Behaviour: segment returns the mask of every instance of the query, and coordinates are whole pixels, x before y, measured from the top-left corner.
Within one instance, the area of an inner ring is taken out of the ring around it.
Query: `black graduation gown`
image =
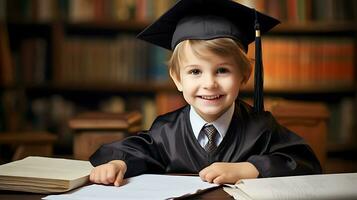
[[[127,165],[127,171],[124,177],[129,177],[145,173],[197,173],[212,163],[217,162],[242,162],[247,161],[253,164],[259,170],[259,177],[267,177],[321,173],[321,167],[316,157],[309,146],[298,136],[289,130],[278,124],[270,112],[265,112],[261,114],[253,114],[252,107],[241,101],[237,100],[232,120],[227,132],[217,149],[209,154],[203,149],[195,137],[192,130],[189,118],[190,106],[188,105],[173,112],[157,117],[149,131],[139,133],[138,135],[129,137],[124,140],[108,144],[102,145],[90,158],[90,162],[95,166],[106,163],[112,160],[124,160]]]

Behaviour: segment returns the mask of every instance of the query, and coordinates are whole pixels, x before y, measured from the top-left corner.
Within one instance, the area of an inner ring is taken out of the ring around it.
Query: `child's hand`
[[[126,173],[127,167],[126,163],[124,161],[120,160],[114,160],[104,164],[100,165],[96,167],[91,171],[90,176],[89,178],[91,182],[102,184],[110,184],[114,183],[115,186],[119,186],[122,185],[123,181],[124,174]]]
[[[252,164],[248,162],[231,163],[221,162],[216,162],[205,168],[200,171],[199,174],[200,178],[204,181],[211,182],[209,183],[224,184],[234,184],[241,179],[248,178],[257,178],[259,174],[259,173],[255,166]]]

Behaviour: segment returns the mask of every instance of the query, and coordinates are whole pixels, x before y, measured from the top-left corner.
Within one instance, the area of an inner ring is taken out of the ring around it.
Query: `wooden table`
[[[217,188],[206,191],[200,194],[194,195],[185,198],[181,198],[179,199],[196,200],[224,200],[232,200],[233,198],[229,196],[226,192],[225,193],[221,187]],[[3,200],[25,200],[23,199],[30,200],[39,200],[48,195],[21,192],[7,191],[1,191],[0,189],[0,199]]]

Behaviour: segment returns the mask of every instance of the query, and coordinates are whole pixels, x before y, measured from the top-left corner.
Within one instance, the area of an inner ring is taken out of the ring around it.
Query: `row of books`
[[[50,80],[51,76],[49,66],[47,42],[42,39],[31,39],[23,42],[20,47],[19,51],[6,58],[0,58],[0,82],[2,86],[10,86],[16,84],[41,84],[46,82]],[[4,57],[4,55],[0,56],[1,57]]]
[[[50,71],[49,66],[50,61],[49,58],[50,55],[48,46],[48,42],[43,38],[33,38],[25,39],[19,42],[19,46],[17,50],[11,52],[8,37],[3,35],[7,34],[3,32],[0,36],[3,40],[1,41],[2,49],[0,52],[0,83],[4,85],[11,85],[15,83],[19,83],[40,84],[45,82],[51,79]]]
[[[314,89],[331,90],[345,88],[353,88],[355,82],[354,43],[353,38],[344,38],[340,37],[336,38],[306,37],[297,38],[291,37],[271,37],[264,38],[263,45],[264,80],[265,87],[273,90],[278,89],[286,90],[293,89]],[[250,51],[249,56],[254,58],[254,51]],[[248,84],[253,84],[253,77]]]
[[[357,2],[353,0],[235,0],[248,6],[253,7],[268,14],[277,18],[282,21],[297,22],[322,21],[325,22],[332,22],[357,21]]]
[[[66,0],[0,0],[0,20],[8,19],[13,20],[17,20],[47,22],[59,19],[63,19],[72,22],[114,21],[136,20],[139,21],[151,21],[157,18],[173,4],[176,0],[108,0],[104,1],[100,0],[73,0],[75,1]],[[253,7],[274,16],[283,21],[299,22],[316,21],[327,21],[331,22],[342,21],[355,21],[357,18],[357,2],[353,0],[261,0],[234,0],[250,7]]]
[[[82,38],[70,37],[66,39],[62,45],[59,62],[54,64],[54,68],[50,68],[48,57],[48,45],[45,39],[37,38],[28,39],[21,42],[18,55],[14,57],[14,67],[3,64],[1,68],[3,81],[17,82],[21,81],[27,83],[35,84],[53,80],[60,84],[93,84],[97,83],[112,84],[124,83],[129,84],[141,81],[168,82],[168,69],[165,63],[168,59],[169,52],[161,48],[152,46],[129,35],[121,35],[115,38]],[[309,89],[320,90],[337,90],[343,88],[353,88],[355,81],[354,38],[344,37],[300,37],[296,39],[295,37],[265,37],[263,43],[263,53],[265,88],[275,90]],[[254,58],[254,51],[250,49],[248,57]],[[248,83],[248,88],[253,85],[253,77]],[[254,49],[254,44],[249,48]]]
[[[53,69],[49,68],[47,45],[45,40],[36,38],[24,40],[21,44],[19,55],[15,57],[15,68],[3,75],[8,77],[1,79],[36,84],[52,80],[60,84],[89,84],[102,83],[106,84],[131,83],[146,81],[168,82],[168,69],[165,63],[168,59],[169,52],[165,50],[148,44],[128,35],[122,35],[114,39],[106,38],[67,38],[63,44],[60,55],[60,62],[54,65]],[[273,90],[308,89],[337,90],[343,88],[353,88],[355,81],[355,68],[353,38],[338,37],[334,38],[301,37],[297,39],[292,37],[266,37],[263,42],[263,54],[265,87]],[[250,50],[248,56],[254,59],[254,51]],[[248,86],[253,86],[253,76],[249,81]],[[4,64],[2,71],[6,72]],[[253,44],[249,49],[254,49]]]
[[[61,53],[60,65],[54,69],[54,78],[57,83],[127,83],[139,81],[153,80],[158,81],[167,81],[168,77],[167,69],[165,63],[168,58],[169,52],[141,41],[131,36],[122,35],[114,39],[99,39],[69,38],[64,41]]]
[[[59,19],[75,23],[79,22],[108,21],[114,21],[112,22],[131,20],[147,22],[157,18],[173,4],[175,0],[93,0],[10,0],[0,0],[0,5],[3,6],[0,10],[0,17],[15,21],[46,22],[50,22]]]
[[[75,1],[69,1],[69,21],[74,22],[102,21],[124,21],[128,20],[143,21],[150,21],[157,18],[173,4],[174,0],[113,0],[109,1],[95,0],[77,0]]]

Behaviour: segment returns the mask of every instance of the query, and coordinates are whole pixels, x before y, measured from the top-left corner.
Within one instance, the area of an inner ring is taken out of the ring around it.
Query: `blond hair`
[[[252,67],[250,59],[248,58],[246,54],[242,49],[242,45],[238,42],[230,38],[217,38],[210,40],[186,40],[178,44],[175,48],[168,63],[169,69],[170,74],[175,75],[179,80],[180,68],[180,62],[185,56],[185,46],[189,45],[192,49],[195,55],[199,57],[204,57],[201,52],[203,50],[207,50],[219,56],[229,57],[233,58],[236,63],[240,69],[243,79],[243,83],[246,83],[249,79],[251,72]]]

